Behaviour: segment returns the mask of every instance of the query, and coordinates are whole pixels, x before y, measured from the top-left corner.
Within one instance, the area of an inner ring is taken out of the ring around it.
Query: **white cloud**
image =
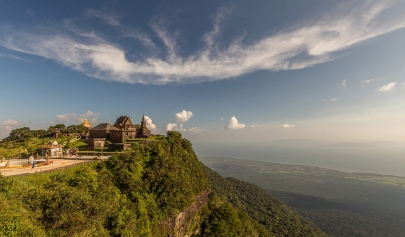
[[[187,130],[188,131],[189,131],[193,133],[200,133],[204,130],[196,127],[193,127]]]
[[[0,126],[14,126],[19,125],[19,122],[15,120],[9,119],[5,120],[0,124]]]
[[[153,124],[152,119],[150,117],[146,116],[144,116],[145,118],[145,120],[147,128],[151,129],[152,130],[157,128],[155,124]]]
[[[336,102],[338,99],[339,98],[331,98],[330,101]]]
[[[98,119],[99,113],[97,113],[93,112],[89,110],[84,113],[79,115],[74,114],[76,113],[58,114],[56,117],[55,121],[48,123],[51,124],[59,123],[72,122],[80,123],[82,122],[86,119],[88,119],[88,121],[94,125],[94,124],[98,122]]]
[[[397,83],[398,82],[392,82],[384,86],[382,86],[382,87],[378,89],[378,91],[383,92],[387,92],[392,91],[395,86]]]
[[[254,128],[259,126],[259,124],[252,124],[251,127]]]
[[[171,131],[175,130],[175,129],[177,126],[177,124],[175,123],[170,123],[166,125],[166,131]]]
[[[362,83],[367,83],[367,84],[372,82],[373,81],[379,80],[379,78],[372,78],[374,79],[370,79],[362,81]]]
[[[4,120],[1,124],[0,122],[0,138],[8,137],[9,134],[13,129],[16,126],[20,124],[18,121],[10,119],[6,119],[8,120]]]
[[[231,117],[228,123],[225,127],[227,129],[237,129],[244,128],[247,126],[244,124],[239,123],[235,116],[234,116],[232,117]]]
[[[283,124],[282,127],[287,128],[293,128],[296,126],[288,124],[286,123],[287,124]]]
[[[190,111],[186,111],[184,110],[180,112],[175,114],[175,115],[177,122],[187,122],[193,115],[194,114]]]
[[[106,23],[110,25],[114,25],[115,26],[120,25],[119,21],[114,17],[101,11],[92,9],[89,9],[85,11],[85,16],[91,18],[98,18],[100,19]]]
[[[389,9],[404,9],[405,3],[399,0],[385,1],[371,0],[360,3],[347,2],[343,7],[327,13],[317,21],[299,23],[300,27],[289,31],[283,31],[257,40],[253,43],[248,45],[244,44],[239,40],[229,41],[229,45],[213,47],[217,41],[223,27],[221,23],[229,12],[225,10],[219,10],[213,21],[213,30],[201,36],[206,43],[205,46],[188,55],[178,55],[182,51],[176,42],[177,34],[168,32],[161,21],[152,23],[152,28],[163,43],[165,57],[158,57],[154,53],[146,54],[137,61],[128,61],[127,52],[116,42],[110,42],[97,34],[93,28],[90,33],[76,33],[72,26],[68,29],[77,35],[72,34],[68,35],[64,27],[56,28],[48,27],[36,28],[31,31],[21,31],[7,27],[0,27],[0,46],[16,51],[52,59],[61,64],[96,78],[131,83],[156,84],[164,84],[172,82],[193,83],[217,80],[238,76],[259,70],[269,70],[274,71],[299,69],[330,61],[337,57],[334,53],[354,46],[365,41],[398,29],[405,27],[405,15],[400,10],[392,11],[388,18],[385,14]],[[99,19],[111,25],[119,25],[118,21],[96,10],[87,10],[86,16]],[[153,45],[153,39],[143,35],[143,41]],[[79,22],[73,27],[80,28]]]
[[[343,88],[346,87],[346,79],[344,80],[343,81],[339,87],[339,88]]]

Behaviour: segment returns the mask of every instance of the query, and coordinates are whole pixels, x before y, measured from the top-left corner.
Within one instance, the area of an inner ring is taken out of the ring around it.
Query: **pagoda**
[[[90,122],[86,119],[80,124],[82,125],[88,129],[91,129],[92,126],[91,126]]]

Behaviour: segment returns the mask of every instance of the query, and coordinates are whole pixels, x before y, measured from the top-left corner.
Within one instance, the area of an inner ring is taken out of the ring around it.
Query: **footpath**
[[[0,169],[0,174],[4,176],[22,175],[25,174],[33,174],[50,170],[57,169],[82,163],[90,162],[98,160],[102,160],[107,159],[110,157],[108,156],[104,156],[97,158],[99,159],[94,159],[94,156],[82,156],[78,157],[72,156],[73,157],[65,158],[53,158],[49,159],[54,162],[53,163],[45,166],[40,166],[32,168],[33,167],[15,168],[4,168]]]

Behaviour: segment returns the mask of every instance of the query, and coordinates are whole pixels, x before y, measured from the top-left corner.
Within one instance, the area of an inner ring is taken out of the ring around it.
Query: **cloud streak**
[[[404,8],[405,4],[401,1],[373,1],[369,0],[347,8],[346,13],[330,12],[318,21],[308,23],[301,27],[294,30],[281,32],[261,39],[249,45],[245,45],[236,40],[221,48],[215,47],[217,38],[223,26],[221,23],[230,11],[220,9],[213,21],[213,30],[204,34],[201,38],[206,42],[205,46],[188,55],[180,55],[179,45],[176,40],[178,36],[169,32],[160,21],[155,22],[150,25],[164,45],[165,57],[161,58],[156,56],[152,52],[137,61],[130,61],[127,57],[125,50],[115,42],[110,41],[94,34],[84,34],[76,35],[56,29],[51,29],[43,31],[21,31],[4,27],[0,31],[0,45],[8,49],[54,60],[62,65],[84,73],[89,76],[105,80],[129,83],[156,84],[164,84],[173,82],[188,83],[196,83],[204,81],[212,81],[235,77],[260,70],[276,71],[301,69],[333,60],[338,52],[383,34],[405,27],[405,15],[396,11],[388,17],[384,15],[389,10],[393,8]],[[111,26],[122,27],[116,18],[105,16],[100,11],[88,10],[85,16],[100,19]],[[145,34],[137,34],[142,36],[142,40],[145,44],[154,45],[152,39]]]
[[[293,128],[296,126],[288,124],[283,124],[282,127],[287,128]]]
[[[383,86],[377,90],[380,92],[387,92],[392,91],[395,86],[396,86],[397,82],[392,82],[388,84]]]

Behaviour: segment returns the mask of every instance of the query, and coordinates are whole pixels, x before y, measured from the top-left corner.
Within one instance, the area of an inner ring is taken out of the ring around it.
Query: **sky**
[[[54,124],[78,124],[86,118],[94,125],[105,122],[112,123],[121,115],[129,115],[133,122],[140,123],[143,113],[148,119],[148,126],[154,133],[164,134],[169,130],[178,130],[195,144],[255,143],[283,139],[304,139],[354,141],[370,141],[383,140],[405,143],[405,0],[327,1],[323,0],[247,1],[102,1],[0,0],[0,138],[7,137],[12,129],[27,126],[33,129],[45,129]]]

